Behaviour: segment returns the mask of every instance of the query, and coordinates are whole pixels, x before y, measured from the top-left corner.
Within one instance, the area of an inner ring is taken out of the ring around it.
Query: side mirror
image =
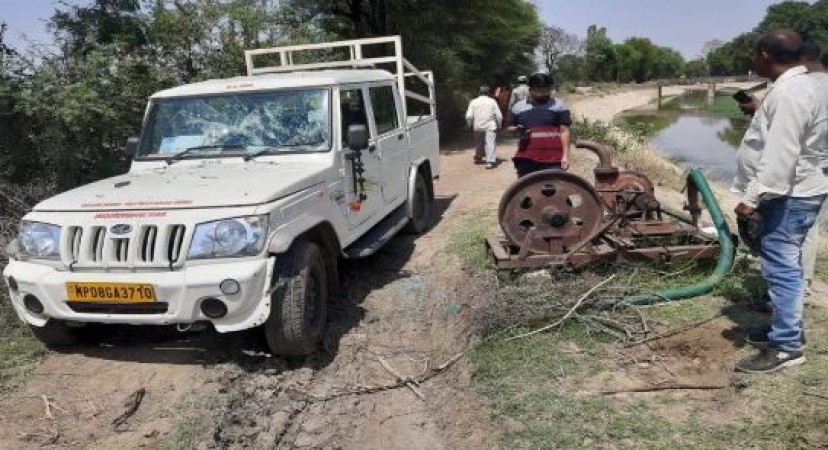
[[[347,132],[346,142],[349,149],[355,151],[360,151],[368,147],[369,133],[366,125],[362,124],[349,125]]]
[[[140,139],[137,137],[128,137],[125,147],[125,151],[128,157],[133,158],[136,156]]]

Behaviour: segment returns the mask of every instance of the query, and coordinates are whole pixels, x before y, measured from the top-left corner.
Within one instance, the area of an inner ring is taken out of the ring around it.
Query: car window
[[[392,86],[370,87],[370,93],[374,116],[378,134],[382,134],[399,128],[399,120]]]
[[[343,142],[347,139],[348,128],[352,125],[360,124],[368,127],[368,122],[364,98],[361,89],[351,89],[349,90],[344,90],[340,92],[341,129]]]

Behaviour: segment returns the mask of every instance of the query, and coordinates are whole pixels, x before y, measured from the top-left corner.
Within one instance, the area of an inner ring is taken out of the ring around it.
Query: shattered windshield
[[[263,155],[290,152],[316,152],[329,150],[331,138],[329,91],[325,89],[298,91],[285,91],[214,96],[162,99],[153,103],[141,145],[140,157],[201,157]]]

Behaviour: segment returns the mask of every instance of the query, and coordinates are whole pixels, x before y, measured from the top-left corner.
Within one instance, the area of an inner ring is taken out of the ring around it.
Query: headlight
[[[58,259],[60,255],[60,241],[61,227],[54,225],[44,223],[27,221],[22,221],[20,225],[18,237],[18,249],[21,256],[33,258],[50,259]]]
[[[268,215],[261,215],[227,219],[199,224],[196,227],[188,255],[188,259],[199,259],[222,258],[253,256],[261,252],[265,244],[268,230]]]

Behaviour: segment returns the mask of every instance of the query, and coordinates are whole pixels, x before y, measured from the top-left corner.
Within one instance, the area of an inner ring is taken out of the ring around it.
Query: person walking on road
[[[757,43],[753,58],[754,67],[759,75],[770,78],[774,85],[757,109],[756,118],[764,134],[754,137],[761,140],[753,146],[759,153],[740,151],[737,155],[739,175],[745,181],[743,197],[734,212],[739,216],[761,222],[759,251],[762,272],[773,307],[770,331],[764,336],[749,336],[751,343],[765,342],[759,354],[736,363],[736,370],[763,374],[806,362],[802,351],[804,286],[801,259],[802,244],[809,229],[813,226],[828,191],[828,180],[821,170],[826,158],[825,146],[828,141],[828,92],[815,77],[810,76],[800,60],[802,43],[798,34],[789,30],[778,30],[763,36]]]
[[[513,108],[515,104],[521,101],[528,99],[529,95],[529,87],[527,84],[527,77],[522,75],[517,78],[518,85],[513,89],[508,106],[509,112]]]
[[[468,124],[472,129],[475,137],[476,149],[474,160],[476,164],[485,163],[487,169],[493,169],[497,166],[496,147],[496,130],[501,127],[503,116],[497,103],[489,94],[489,89],[486,85],[479,88],[479,96],[471,101],[466,112],[466,120]]]
[[[537,73],[529,77],[528,83],[530,94],[529,98],[516,103],[510,112],[509,130],[523,134],[513,160],[518,176],[522,177],[536,171],[550,169],[560,169],[567,170],[569,166],[570,127],[572,123],[570,110],[562,101],[551,97],[553,79],[546,73]]]

